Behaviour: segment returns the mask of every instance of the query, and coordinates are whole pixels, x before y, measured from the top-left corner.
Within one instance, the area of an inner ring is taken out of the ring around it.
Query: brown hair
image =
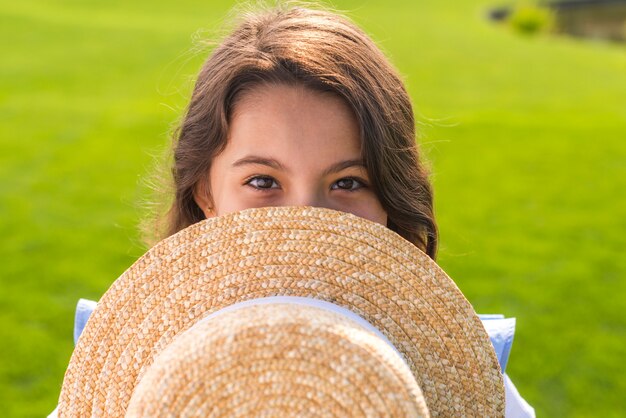
[[[298,84],[316,90],[332,92],[343,98],[353,110],[359,124],[362,141],[362,156],[374,189],[388,216],[388,227],[413,243],[434,259],[437,245],[437,229],[434,217],[432,190],[425,169],[420,161],[415,140],[415,124],[411,102],[401,79],[383,54],[366,34],[346,19],[330,12],[289,6],[246,15],[241,23],[213,52],[201,69],[185,116],[178,130],[174,146],[174,162],[172,170],[175,190],[174,200],[165,220],[168,236],[206,217],[194,199],[194,191],[205,181],[213,158],[223,150],[226,144],[230,117],[235,103],[242,92],[264,83]]]

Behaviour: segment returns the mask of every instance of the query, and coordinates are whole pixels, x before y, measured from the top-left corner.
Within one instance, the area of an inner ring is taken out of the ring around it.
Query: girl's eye
[[[331,187],[332,190],[341,190],[354,191],[366,186],[363,182],[354,178],[342,178],[334,183]]]
[[[256,176],[247,180],[245,184],[250,186],[256,189],[263,190],[274,189],[279,187],[276,181],[272,177],[264,176]]]

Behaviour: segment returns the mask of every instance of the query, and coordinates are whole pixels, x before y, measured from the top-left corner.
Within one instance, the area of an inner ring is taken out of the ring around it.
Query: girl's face
[[[271,206],[312,206],[328,208],[350,213],[386,225],[388,216],[370,185],[370,179],[361,159],[359,126],[351,110],[341,98],[330,93],[321,93],[304,87],[278,85],[262,85],[243,95],[235,106],[230,125],[228,141],[225,150],[213,159],[209,174],[209,197],[203,191],[208,187],[198,187],[195,198],[207,218],[249,208]]]

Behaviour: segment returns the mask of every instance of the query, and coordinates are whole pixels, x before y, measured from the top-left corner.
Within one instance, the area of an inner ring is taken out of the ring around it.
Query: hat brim
[[[319,299],[350,309],[380,330],[404,357],[421,388],[432,416],[502,416],[504,411],[503,381],[496,357],[483,326],[469,303],[451,279],[424,253],[386,227],[349,214],[320,208],[298,207],[252,209],[202,221],[160,242],[129,268],[107,291],[92,314],[70,360],[62,387],[59,414],[123,416],[137,382],[156,356],[179,334],[204,317],[222,308],[245,300],[273,296],[295,296]]]

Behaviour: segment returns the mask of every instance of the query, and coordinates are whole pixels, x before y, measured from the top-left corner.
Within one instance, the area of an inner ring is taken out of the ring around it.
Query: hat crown
[[[317,307],[291,303],[270,303],[258,305],[249,305],[222,313],[196,324],[176,338],[155,360],[136,387],[127,410],[126,417],[183,416],[330,416],[429,417],[423,396],[409,368],[389,345],[377,335],[342,314]]]

